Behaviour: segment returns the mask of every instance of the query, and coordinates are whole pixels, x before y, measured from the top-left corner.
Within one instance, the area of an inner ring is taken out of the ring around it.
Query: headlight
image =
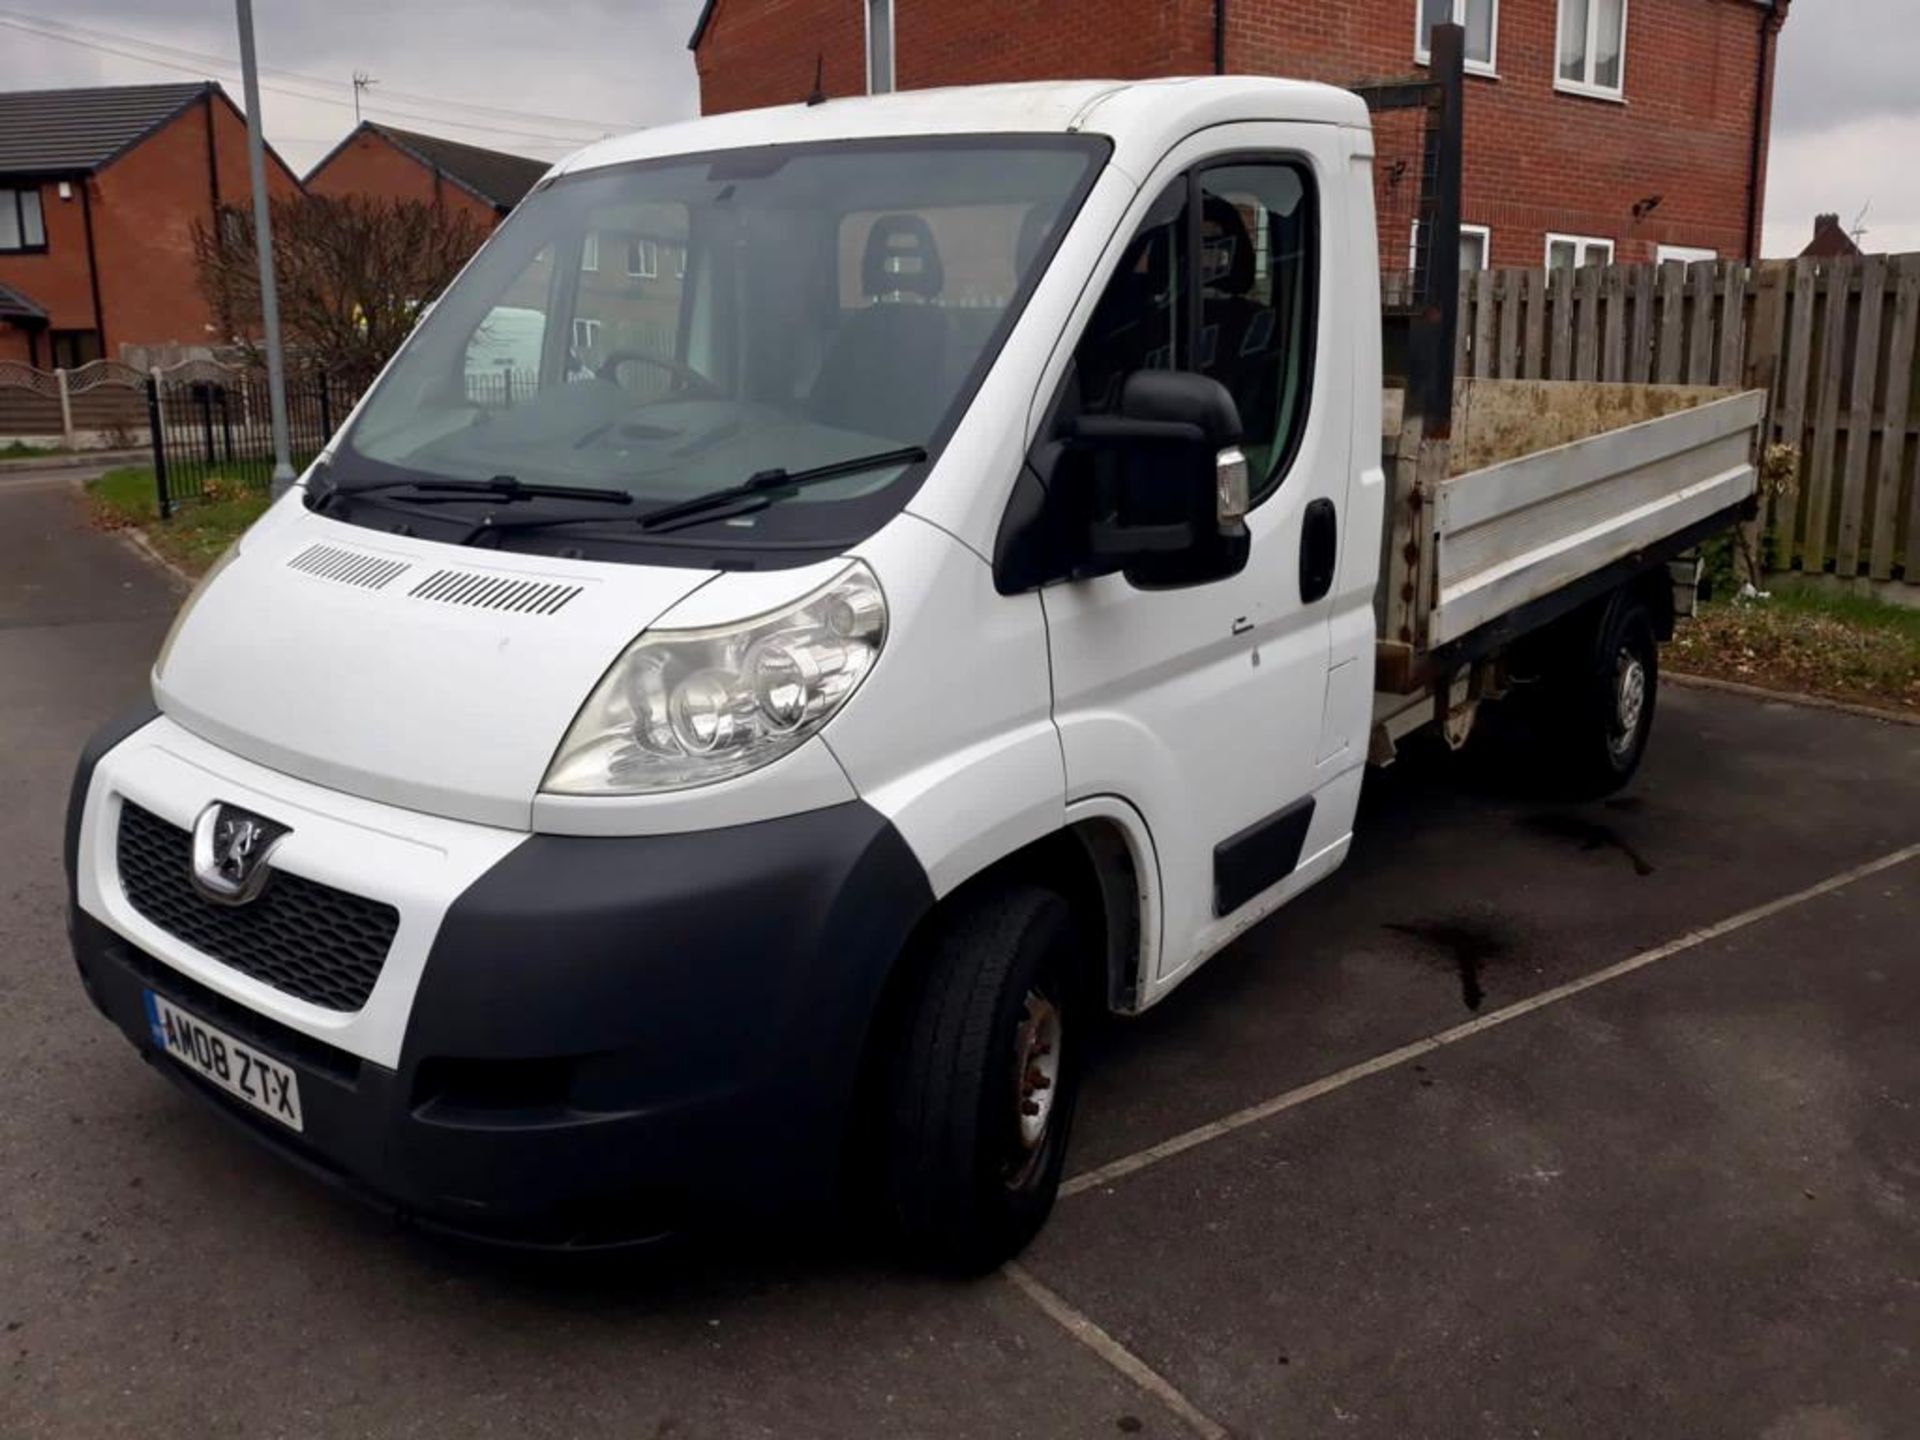
[[[872,572],[858,561],[827,585],[783,611],[717,629],[646,632],[625,651],[590,695],[559,748],[541,787],[548,793],[579,795],[636,794],[688,788],[743,774],[795,749],[824,725],[866,677],[883,644],[887,617],[884,599]]]

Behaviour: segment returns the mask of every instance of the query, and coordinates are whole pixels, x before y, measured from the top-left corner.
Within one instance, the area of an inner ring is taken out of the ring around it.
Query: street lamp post
[[[266,184],[266,172],[251,0],[236,0],[240,53],[247,124],[249,165],[269,383],[271,422],[275,459],[270,492],[277,498],[292,485],[296,477],[291,464],[285,386],[269,197]]]

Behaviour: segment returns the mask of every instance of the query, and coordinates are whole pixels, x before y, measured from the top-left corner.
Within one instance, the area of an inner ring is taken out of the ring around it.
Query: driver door
[[[1078,337],[1065,400],[1085,414],[1112,407],[1127,373],[1140,368],[1194,369],[1226,384],[1240,408],[1251,473],[1251,557],[1239,575],[1182,589],[1142,590],[1117,573],[1043,589],[1069,801],[1117,795],[1139,812],[1151,833],[1160,871],[1163,925],[1157,974],[1143,977],[1144,1001],[1275,907],[1303,882],[1302,867],[1351,823],[1334,808],[1316,825],[1317,762],[1329,663],[1331,607],[1326,588],[1302,563],[1328,544],[1347,488],[1351,398],[1338,323],[1321,324],[1334,258],[1324,241],[1344,162],[1334,127],[1254,124],[1213,130],[1170,156],[1147,188],[1116,268]]]

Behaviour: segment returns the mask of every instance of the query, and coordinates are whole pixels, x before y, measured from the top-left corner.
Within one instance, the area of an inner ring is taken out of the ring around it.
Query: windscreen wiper
[[[406,498],[420,504],[480,498],[514,501],[540,499],[563,499],[625,505],[633,503],[633,495],[624,489],[521,482],[516,476],[501,474],[484,481],[449,478],[404,478],[348,485],[329,480],[321,498],[323,508],[337,498],[404,489],[418,492]]]
[[[698,522],[720,510],[726,518],[759,512],[784,495],[810,485],[890,466],[911,464],[926,459],[926,450],[914,445],[799,470],[773,469],[758,472],[742,483],[630,517],[618,517],[618,523],[660,533]],[[488,514],[457,543],[468,544],[487,534],[519,533],[579,525],[608,523],[608,517],[590,514],[556,515],[537,514],[503,515]],[[360,486],[341,493],[356,494]]]
[[[925,460],[928,452],[921,446],[908,446],[797,470],[775,468],[757,472],[741,483],[651,510],[636,517],[635,523],[644,530],[662,530],[676,527],[678,522],[690,521],[716,510],[740,504],[739,514],[762,508],[780,495],[816,484],[893,466],[904,466]]]

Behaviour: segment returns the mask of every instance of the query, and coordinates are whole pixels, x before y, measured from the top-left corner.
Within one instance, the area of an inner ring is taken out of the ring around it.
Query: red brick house
[[[1791,0],[1063,0],[1040,6],[993,0],[707,0],[691,39],[706,113],[798,101],[813,89],[817,67],[828,96],[993,81],[1103,76],[1134,78],[1221,72],[1265,73],[1339,83],[1413,73],[1426,62],[1431,25],[1453,19],[1466,27],[1469,77],[1463,211],[1463,264],[1522,266],[1755,256],[1758,248],[1777,36]]]
[[[222,205],[250,204],[245,117],[216,82],[0,93],[0,357],[44,367],[72,366],[119,353],[122,346],[205,345],[211,342],[209,311],[197,285],[191,238],[195,220],[211,221]],[[276,198],[299,193],[298,177],[269,149],[268,183]]]
[[[1802,258],[1843,258],[1859,256],[1862,252],[1853,237],[1843,226],[1839,214],[1824,214],[1816,217],[1813,238],[1800,253]]]
[[[426,202],[467,213],[489,230],[507,215],[549,168],[549,162],[403,130],[369,121],[359,125],[311,169],[304,182],[310,194],[340,197],[353,195]]]

